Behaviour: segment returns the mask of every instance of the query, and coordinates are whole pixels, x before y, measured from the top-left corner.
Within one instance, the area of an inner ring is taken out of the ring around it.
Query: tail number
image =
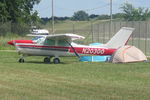
[[[95,54],[100,55],[104,54],[105,50],[104,52],[104,49],[100,49],[88,48],[83,48],[82,53],[85,54]]]

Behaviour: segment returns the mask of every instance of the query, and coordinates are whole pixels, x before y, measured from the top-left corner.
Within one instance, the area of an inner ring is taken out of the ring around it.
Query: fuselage
[[[55,56],[55,57],[59,56],[63,56],[74,55],[74,51],[72,47],[70,45],[63,43],[65,42],[61,40],[60,44],[59,41],[53,41],[54,43],[50,42],[52,43],[47,43],[45,42],[45,38],[40,38],[40,41],[36,40],[37,39],[27,40],[17,40],[9,41],[8,44],[15,46],[19,54],[21,54],[31,56]],[[107,48],[100,46],[89,46],[77,44],[73,42],[71,44],[74,48],[78,54],[95,55],[112,55],[113,53],[116,49],[113,49]]]

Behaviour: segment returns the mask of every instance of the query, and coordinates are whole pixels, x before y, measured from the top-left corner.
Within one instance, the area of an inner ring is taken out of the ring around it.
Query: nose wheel
[[[24,63],[24,59],[22,58],[20,58],[18,62],[23,63]]]

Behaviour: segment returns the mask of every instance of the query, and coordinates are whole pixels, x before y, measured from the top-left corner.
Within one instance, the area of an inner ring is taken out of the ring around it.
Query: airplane
[[[93,46],[89,45],[85,45],[77,44],[74,42],[72,41],[79,39],[84,39],[85,37],[79,35],[73,34],[65,34],[47,35],[35,35],[36,36],[34,38],[30,40],[13,40],[8,42],[8,44],[15,46],[16,49],[19,54],[22,54],[22,56],[19,60],[20,64],[24,62],[24,57],[27,56],[45,56],[44,61],[45,63],[49,63],[52,57],[54,57],[53,62],[55,64],[61,63],[59,57],[62,56],[71,55],[75,54],[79,59],[81,54],[90,55],[101,55],[99,56],[106,55],[112,55],[117,49],[118,48],[127,44],[134,30],[134,28],[127,27],[123,27],[105,44]],[[31,35],[31,36],[35,36],[33,35]]]

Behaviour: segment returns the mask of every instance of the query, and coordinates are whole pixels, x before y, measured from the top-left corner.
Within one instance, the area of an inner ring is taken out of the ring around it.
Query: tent
[[[115,63],[121,63],[136,62],[140,62],[147,61],[147,59],[143,52],[134,46],[125,45],[127,46],[123,46],[116,50],[113,54],[110,60],[110,62]]]

